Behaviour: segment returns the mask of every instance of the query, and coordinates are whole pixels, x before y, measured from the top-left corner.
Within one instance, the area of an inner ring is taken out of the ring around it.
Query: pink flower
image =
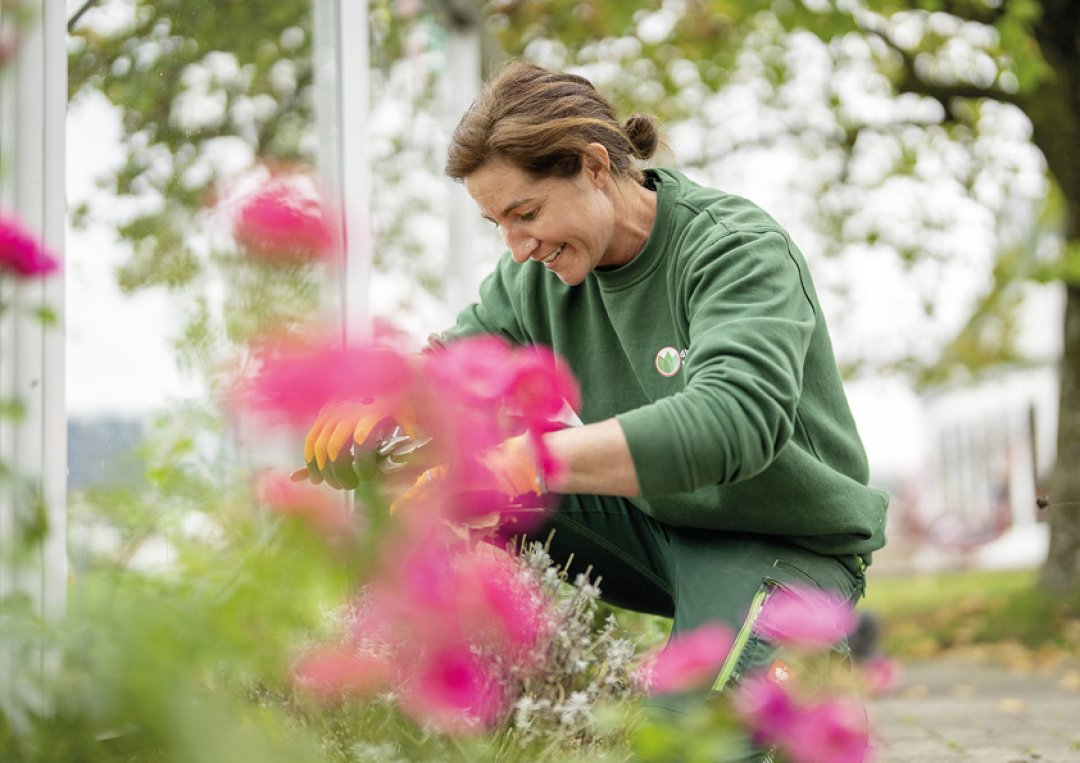
[[[493,335],[484,335],[464,338],[451,343],[445,349],[431,354],[427,362],[427,377],[433,388],[450,402],[455,404],[484,406],[499,405],[517,376],[513,347],[505,340]]]
[[[824,650],[840,642],[856,628],[857,620],[852,607],[849,602],[838,594],[804,586],[792,586],[774,590],[768,598],[756,624],[758,634],[779,644],[798,649],[811,650]]]
[[[16,221],[0,216],[0,272],[11,271],[22,277],[48,274],[57,270],[60,264],[28,233],[16,222]]]
[[[729,629],[719,624],[709,623],[688,632],[674,635],[651,664],[651,691],[655,693],[673,693],[691,689],[715,679],[731,648],[733,637]]]
[[[865,709],[858,703],[846,698],[834,697],[810,706],[800,715],[797,722],[783,740],[782,745],[793,763],[865,763],[871,756],[868,721]]]
[[[361,344],[342,346],[326,343],[276,345],[269,343],[255,352],[263,358],[261,368],[256,377],[239,386],[233,396],[238,406],[282,418],[287,422],[308,427],[324,404],[332,400],[369,397],[391,408],[410,392],[414,378],[411,366],[404,356],[385,348]]]
[[[537,345],[522,348],[518,351],[516,359],[517,371],[506,394],[508,408],[532,423],[553,420],[567,406],[576,410],[580,402],[580,393],[576,380],[568,369],[549,348]]]
[[[263,503],[281,515],[299,518],[316,531],[331,539],[347,537],[358,529],[356,516],[342,506],[340,494],[330,494],[309,484],[293,482],[283,475],[268,473],[260,476],[257,482],[257,491]]]
[[[784,741],[796,726],[801,713],[801,708],[788,693],[783,684],[769,679],[762,675],[755,675],[748,678],[738,685],[733,696],[732,705],[735,712],[749,728],[756,743],[770,745]]]
[[[543,625],[543,599],[538,590],[532,590],[527,582],[516,574],[517,561],[504,553],[493,550],[484,550],[481,546],[482,551],[470,553],[459,567],[459,573],[467,582],[469,597],[464,612],[470,631],[482,638],[487,630],[496,639],[517,646],[529,647],[535,644]]]
[[[293,671],[293,681],[300,687],[315,695],[328,699],[346,696],[365,696],[373,694],[385,688],[390,677],[390,669],[386,662],[374,656],[360,654],[348,648],[332,647],[309,653],[299,660]]]
[[[432,724],[449,733],[465,733],[482,731],[494,724],[506,711],[506,698],[489,662],[478,656],[465,642],[444,646],[431,652],[415,655],[410,679],[403,689],[402,708],[411,716],[419,721]]]
[[[248,198],[234,219],[234,236],[251,254],[268,261],[287,261],[325,258],[334,253],[335,236],[327,218],[327,212],[319,200],[303,193],[300,189],[281,180]]]
[[[874,657],[867,660],[862,666],[863,681],[871,696],[881,696],[890,692],[897,686],[902,670],[900,663],[894,659],[886,657]]]

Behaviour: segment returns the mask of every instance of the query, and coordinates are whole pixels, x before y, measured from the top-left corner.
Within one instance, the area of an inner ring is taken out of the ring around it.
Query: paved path
[[[1013,669],[965,658],[950,657],[931,661],[906,664],[896,691],[871,703],[870,714],[879,743],[876,763],[1080,763],[1080,662],[1072,661],[1039,668],[1028,666]]]

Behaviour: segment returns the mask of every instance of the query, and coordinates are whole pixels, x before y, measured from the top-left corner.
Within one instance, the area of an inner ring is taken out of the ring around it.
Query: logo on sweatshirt
[[[666,346],[658,351],[655,360],[655,367],[660,374],[665,377],[670,377],[675,375],[681,368],[686,354],[686,350],[680,351],[672,346]]]

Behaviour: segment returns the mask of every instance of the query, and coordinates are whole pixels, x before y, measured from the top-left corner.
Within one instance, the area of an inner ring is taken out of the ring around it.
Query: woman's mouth
[[[544,258],[539,259],[539,261],[546,266],[552,265],[560,255],[565,245],[564,243]]]

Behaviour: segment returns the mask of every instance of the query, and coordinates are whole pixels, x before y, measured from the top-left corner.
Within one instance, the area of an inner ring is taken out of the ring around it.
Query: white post
[[[373,258],[373,239],[371,227],[371,171],[367,134],[370,93],[370,62],[367,0],[314,0],[314,26],[316,110],[320,140],[318,161],[320,174],[341,214],[341,238],[344,254],[338,282],[344,336],[350,340],[370,335],[369,295]]]
[[[67,567],[65,539],[66,495],[66,415],[64,395],[64,282],[61,274],[17,282],[5,275],[0,283],[0,299],[7,308],[0,318],[0,397],[5,401],[17,400],[25,410],[21,419],[0,418],[0,462],[8,472],[0,482],[0,597],[17,593],[27,596],[36,610],[50,619],[63,616]],[[29,3],[32,18],[19,32],[20,43],[15,57],[5,64],[0,82],[0,209],[43,243],[53,256],[62,259],[65,231],[65,182],[64,167],[66,96],[65,0],[38,0]],[[27,555],[14,558],[11,553],[19,542],[21,521],[37,516],[46,520],[44,541]],[[45,326],[36,312],[45,306],[61,317],[60,325]],[[7,685],[7,665],[0,653],[0,687]],[[42,667],[48,657],[40,655]]]
[[[450,130],[454,128],[462,115],[479,93],[481,81],[481,44],[478,20],[454,7],[456,3],[446,2],[447,9],[452,19],[449,31],[447,51],[447,71],[443,81],[444,107]],[[461,184],[451,181],[449,191],[449,253],[446,270],[447,284],[447,296],[455,313],[475,297],[477,258],[475,252],[482,245],[478,233],[479,216],[474,204]]]

